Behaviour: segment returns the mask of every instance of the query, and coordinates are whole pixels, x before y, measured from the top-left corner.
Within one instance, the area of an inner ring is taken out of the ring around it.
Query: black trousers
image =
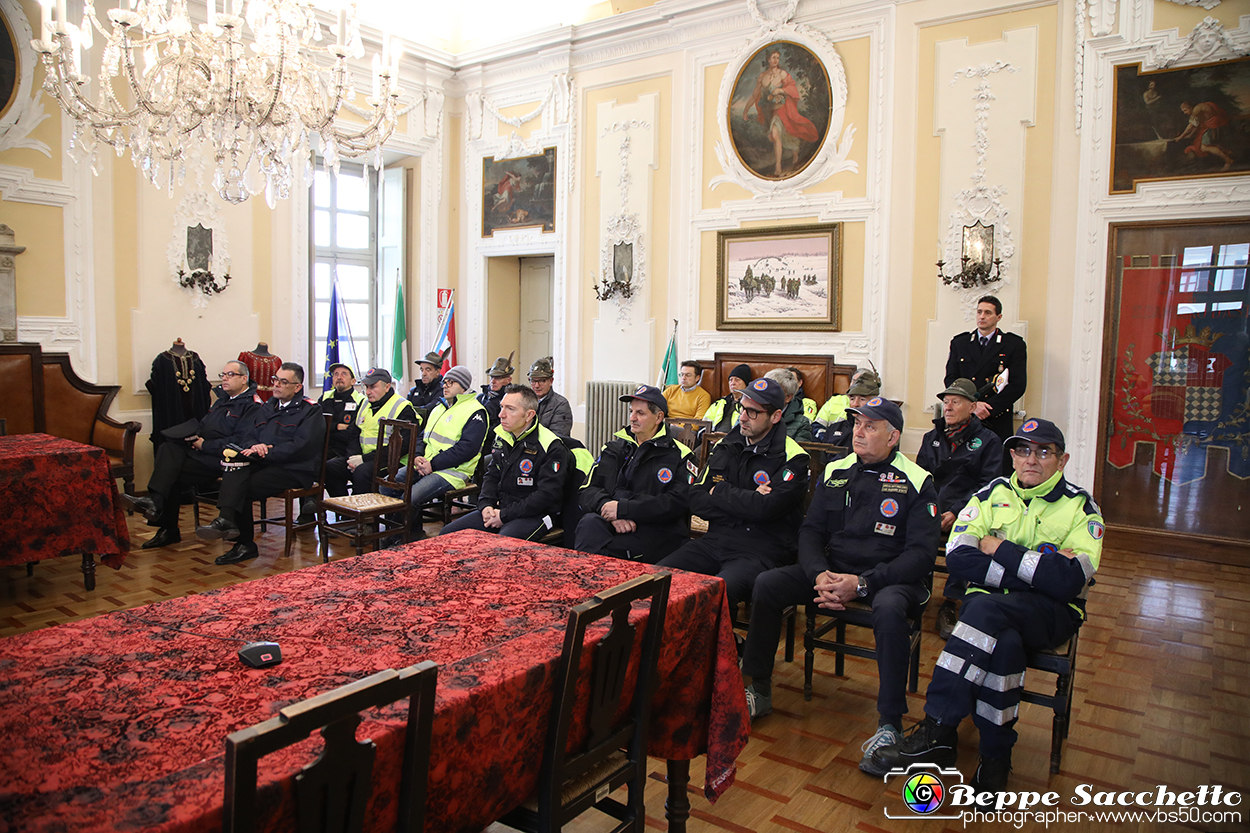
[[[517,518],[504,523],[501,528],[489,529],[484,526],[481,511],[477,510],[458,517],[440,531],[440,535],[447,534],[465,529],[499,534],[504,536],[528,540],[538,540],[548,532],[549,528],[542,518],[527,517]]]
[[[867,598],[872,607],[871,616],[879,676],[878,711],[882,717],[894,722],[907,713],[906,696],[906,680],[910,657],[910,625],[907,617],[927,599],[928,589],[921,584],[889,585]],[[752,597],[751,622],[743,655],[742,672],[754,678],[770,679],[782,627],[782,612],[787,606],[811,604],[817,596],[813,584],[800,565],[791,565],[763,572],[756,580]]]
[[[364,462],[353,471],[348,468],[346,457],[332,457],[326,461],[325,477],[327,494],[332,497],[347,496],[350,483],[352,494],[361,494],[373,491],[374,465],[376,458],[372,458]]]
[[[925,712],[944,725],[955,726],[970,713],[980,733],[980,753],[986,757],[1003,757],[1009,754],[1018,736],[1014,729],[1023,687],[1028,653],[1044,647],[1054,647],[1070,639],[1077,626],[1076,614],[1068,605],[1037,592],[1015,591],[1006,594],[973,592],[965,595],[958,622],[938,659],[926,695]]]
[[[245,467],[225,471],[222,476],[222,483],[218,501],[218,507],[221,515],[240,529],[238,543],[250,543],[254,542],[253,519],[251,509],[252,501],[276,495],[288,489],[307,488],[315,478],[311,475],[294,473],[280,466],[253,462]]]
[[[153,473],[148,484],[148,493],[156,497],[162,508],[157,525],[164,530],[176,530],[178,526],[181,494],[188,487],[206,487],[214,485],[223,472],[219,466],[208,466],[191,456],[189,447],[182,442],[166,441],[156,448]]]
[[[573,540],[573,549],[583,552],[605,555],[653,564],[670,554],[690,539],[686,537],[660,533],[640,525],[636,531],[628,533],[617,533],[610,522],[597,514],[585,513],[577,525]],[[566,545],[568,540],[566,530]]]
[[[711,533],[699,539],[689,541],[658,562],[657,566],[681,569],[722,578],[726,583],[726,590],[731,611],[740,602],[749,600],[757,577],[762,573],[777,566],[776,562],[792,556],[787,552],[761,553],[758,543],[749,545],[727,533]]]

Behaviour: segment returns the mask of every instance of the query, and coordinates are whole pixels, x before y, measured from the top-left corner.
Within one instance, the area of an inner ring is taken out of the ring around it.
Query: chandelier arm
[[[125,121],[138,114],[138,109],[120,113],[107,111],[98,107],[81,95],[78,84],[67,75],[65,70],[68,66],[67,50],[63,47],[55,59],[51,53],[44,56],[47,75],[45,91],[50,83],[53,87],[49,91],[68,113],[77,120],[86,120],[92,128],[96,130],[123,126]],[[94,117],[104,118],[105,122],[97,122]]]

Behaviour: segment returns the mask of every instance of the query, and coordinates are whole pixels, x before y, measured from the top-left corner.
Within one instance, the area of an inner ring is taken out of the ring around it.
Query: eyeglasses
[[[742,413],[752,420],[758,419],[767,413],[765,411],[752,408],[742,407]]]
[[[219,380],[224,380],[228,378],[236,377],[240,377],[244,375],[244,374],[239,373],[231,371],[223,372],[218,374]]]
[[[1061,452],[1049,447],[1034,447],[1030,446],[1016,445],[1011,448],[1011,453],[1015,458],[1023,460],[1027,459],[1031,455],[1036,456],[1039,461],[1044,461],[1053,456],[1058,456]]]
[[[274,386],[293,386],[299,384],[299,382],[292,380],[287,380],[277,376],[274,376],[271,381]]]

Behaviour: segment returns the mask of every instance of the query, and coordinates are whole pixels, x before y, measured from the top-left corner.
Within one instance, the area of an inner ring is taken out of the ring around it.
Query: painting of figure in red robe
[[[1239,59],[1175,69],[1143,71],[1141,64],[1116,66],[1113,157],[1110,193],[1132,193],[1140,182],[1201,177],[1243,175],[1250,171],[1250,59]]]
[[[729,132],[733,147],[741,163],[758,177],[771,180],[789,179],[804,170],[815,158],[828,132],[832,96],[828,74],[820,59],[804,46],[789,41],[775,41],[758,50],[746,61],[735,82],[730,99],[728,116]]]

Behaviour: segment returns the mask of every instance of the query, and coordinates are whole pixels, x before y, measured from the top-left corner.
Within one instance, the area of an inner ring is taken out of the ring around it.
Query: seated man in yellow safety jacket
[[[356,424],[360,431],[354,442],[350,441],[346,454],[328,459],[326,465],[326,492],[333,497],[348,495],[349,480],[354,494],[371,492],[376,453],[378,449],[380,424],[383,419],[398,420],[419,424],[417,415],[411,403],[395,393],[391,373],[383,368],[371,368],[362,380],[368,405],[357,410]]]

